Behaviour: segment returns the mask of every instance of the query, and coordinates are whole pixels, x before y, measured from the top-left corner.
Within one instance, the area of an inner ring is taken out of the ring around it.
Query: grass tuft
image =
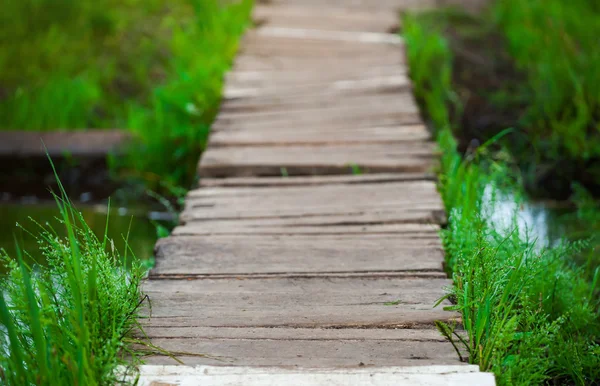
[[[61,195],[54,195],[60,214],[55,224],[36,224],[37,228],[32,231],[47,262],[46,266],[29,265],[25,259],[27,252],[17,248],[17,258],[11,258],[1,251],[2,262],[8,266],[8,275],[1,283],[0,302],[0,383],[10,385],[92,385],[126,383],[135,369],[129,365],[138,361],[138,355],[128,348],[127,342],[133,331],[140,328],[136,318],[142,301],[141,281],[147,271],[141,262],[115,250],[113,242],[107,237],[98,239],[68,198],[61,187]],[[67,237],[59,237],[53,226],[60,226],[66,229]],[[126,366],[126,371],[117,371],[120,366]]]
[[[453,308],[461,313],[468,340],[453,332],[453,327],[441,324],[437,327],[458,348],[465,347],[470,363],[478,364],[483,371],[494,371],[499,385],[560,384],[588,385],[600,382],[600,312],[597,273],[590,282],[583,266],[574,266],[570,257],[579,253],[585,243],[564,243],[550,248],[543,248],[520,227],[518,209],[505,215],[510,225],[508,229],[499,228],[492,220],[493,214],[501,211],[498,198],[507,184],[519,193],[518,181],[501,161],[494,161],[495,156],[486,145],[470,150],[464,156],[457,151],[450,111],[461,108],[451,90],[452,54],[438,28],[418,16],[407,15],[404,19],[404,34],[415,92],[424,112],[431,119],[442,154],[439,188],[449,215],[449,227],[442,233],[449,271],[455,283],[449,296],[457,302]],[[517,203],[524,194],[516,196]]]

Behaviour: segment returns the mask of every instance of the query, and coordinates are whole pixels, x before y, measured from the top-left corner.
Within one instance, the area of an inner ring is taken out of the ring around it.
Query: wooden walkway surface
[[[253,15],[260,25],[246,33],[234,67],[227,77],[225,97],[207,149],[199,166],[201,186],[189,193],[179,226],[157,245],[157,263],[144,287],[152,302],[152,317],[145,324],[152,343],[174,353],[187,365],[282,366],[356,368],[367,366],[460,365],[455,350],[435,329],[434,320],[454,320],[458,315],[433,306],[451,284],[443,270],[443,252],[438,232],[445,219],[442,203],[431,173],[436,161],[436,150],[412,96],[402,41],[396,34],[398,0],[363,1],[341,0],[281,0],[257,5]],[[148,364],[177,364],[167,356],[148,357]],[[354,169],[368,174],[352,175]]]

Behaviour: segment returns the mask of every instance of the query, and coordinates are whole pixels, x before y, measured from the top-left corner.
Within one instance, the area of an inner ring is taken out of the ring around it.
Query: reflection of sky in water
[[[23,225],[26,229],[35,233],[39,233],[39,228],[28,218],[30,217],[41,224],[51,224],[61,237],[66,237],[64,226],[58,223],[56,217],[60,216],[54,202],[41,202],[34,204],[22,204],[0,203],[0,248],[4,248],[9,256],[16,257],[15,240],[16,235],[20,245],[24,250],[31,254],[33,259],[39,262],[43,262],[43,257],[39,249],[39,245],[35,239],[16,227],[16,223]],[[141,259],[149,259],[153,254],[153,249],[156,238],[156,229],[151,220],[162,220],[161,213],[151,212],[149,208],[140,206],[131,208],[111,208],[108,223],[108,235],[114,242],[116,248],[122,256],[125,251],[125,239],[128,234],[129,255],[133,252],[135,256]],[[102,239],[105,229],[108,212],[106,205],[88,205],[76,203],[76,209],[82,213],[87,224],[98,237]],[[4,267],[0,266],[0,274]]]
[[[512,193],[495,189],[493,185],[488,185],[485,189],[483,199],[484,206],[483,210],[493,227],[500,232],[507,235],[514,231],[517,227],[522,238],[530,242],[535,242],[536,246],[540,248],[557,245],[562,237],[561,232],[557,229],[552,229],[552,227],[556,228],[558,225],[553,223],[556,219],[551,216],[549,210],[542,203],[535,203],[517,199]]]

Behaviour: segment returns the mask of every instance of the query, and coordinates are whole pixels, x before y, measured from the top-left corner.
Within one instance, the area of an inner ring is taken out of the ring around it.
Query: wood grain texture
[[[435,330],[435,321],[459,322],[460,314],[444,310],[448,300],[433,308],[451,284],[443,270],[444,258],[439,232],[446,219],[432,172],[437,165],[437,151],[411,92],[403,41],[393,32],[398,24],[396,9],[428,6],[435,1],[413,0],[272,0],[258,4],[253,13],[259,27],[246,33],[231,72],[227,75],[223,102],[212,128],[212,135],[199,166],[200,187],[188,193],[178,227],[156,246],[156,264],[143,287],[152,305],[143,312],[151,317],[142,322],[153,344],[171,352],[187,365],[273,366],[327,368],[356,368],[364,366],[412,366],[458,364],[455,349]],[[175,364],[168,356],[155,355],[146,359],[149,364]]]
[[[260,26],[276,26],[310,28],[319,30],[365,32],[376,32],[385,33],[395,30],[399,23],[398,17],[393,13],[374,10],[353,10],[328,7],[325,3],[318,7],[309,7],[298,5],[270,5],[256,4],[253,13],[253,18]]]
[[[338,340],[322,340],[306,341],[290,340],[286,341],[274,340],[212,339],[208,340],[183,338],[166,339],[156,338],[152,341],[160,347],[173,353],[187,366],[204,365],[270,366],[333,367],[388,366],[416,366],[450,364],[457,364],[455,350],[446,342],[416,342],[400,340],[394,341],[365,341],[361,342]],[[173,359],[163,356],[144,357],[146,364],[177,364]]]
[[[302,186],[344,184],[380,183],[410,181],[419,181],[426,180],[435,181],[436,177],[433,173],[393,173],[389,174],[383,173],[377,174],[347,175],[321,176],[306,176],[282,178],[280,177],[263,177],[259,178],[253,177],[223,178],[204,178],[200,180],[199,184],[201,188],[216,187],[226,187],[271,186]]]
[[[361,109],[382,109],[386,107],[399,111],[410,111],[409,108],[416,109],[416,104],[408,86],[407,80],[402,77],[383,77],[373,79],[369,82],[360,82],[349,80],[335,81],[329,84],[304,84],[303,89],[299,86],[294,87],[291,92],[287,93],[281,88],[274,88],[270,95],[266,93],[262,94],[255,90],[258,96],[225,100],[222,104],[220,110],[222,114],[234,112],[262,112],[285,110],[298,110],[334,108],[341,105],[346,106],[362,106]],[[323,89],[318,93],[313,92],[318,88]]]
[[[374,10],[390,12],[404,10],[413,10],[424,9],[434,7],[438,4],[438,0],[379,0],[375,2],[372,0],[327,0],[327,6],[331,7],[335,7],[339,9],[356,9],[364,11]],[[261,0],[258,4],[281,5],[301,5],[305,7],[313,7],[318,8],[323,5],[323,0]]]
[[[425,325],[431,328],[435,320],[448,320],[459,316],[440,307],[432,308],[437,300],[443,296],[445,287],[452,283],[445,279],[348,278],[271,278],[267,279],[249,279],[151,280],[146,283],[144,289],[152,301],[152,317],[147,324],[154,327],[219,327],[285,327],[326,328],[412,328]]]
[[[422,271],[435,271],[442,272],[443,255],[441,250],[435,246],[409,245],[402,239],[376,235],[364,236],[359,239],[353,236],[305,236],[299,235],[286,237],[266,235],[262,237],[235,236],[193,237],[170,237],[159,241],[156,247],[156,265],[151,272],[150,276],[163,275],[234,274],[319,273],[341,273],[401,271],[407,272]]]
[[[189,193],[186,202],[186,206],[180,217],[183,222],[215,220],[241,220],[245,219],[264,220],[275,220],[275,222],[261,224],[283,226],[295,224],[318,226],[386,224],[395,223],[443,223],[443,204],[432,181],[405,181],[373,184],[290,186],[207,188],[196,190]],[[277,223],[277,219],[286,221]]]
[[[430,231],[412,230],[413,226],[420,225],[427,227],[434,227],[434,224],[420,224],[421,218],[414,216],[410,222],[399,222],[397,218],[391,224],[369,222],[364,217],[348,216],[315,216],[308,218],[256,219],[217,220],[207,221],[190,221],[184,225],[176,227],[173,231],[173,235],[189,236],[232,235],[295,235],[299,234],[310,235],[355,235],[384,234],[390,237],[400,237],[408,243],[413,240],[415,245],[427,246],[433,245],[442,246],[438,234]],[[381,217],[373,219],[381,222]],[[430,222],[434,219],[425,219]]]
[[[200,177],[276,176],[285,173],[289,175],[342,174],[352,174],[352,164],[358,167],[363,171],[368,173],[381,172],[429,172],[436,166],[434,160],[435,146],[429,143],[417,143],[413,146],[394,143],[384,144],[348,144],[331,147],[319,146],[242,146],[226,148],[209,148],[205,153],[200,164],[199,171]]]
[[[228,130],[218,131],[212,134],[208,145],[212,147],[237,146],[244,146],[251,145],[256,146],[275,145],[280,146],[303,145],[329,145],[375,143],[414,142],[422,142],[430,139],[430,134],[424,126],[414,125],[410,126],[400,126],[362,127],[356,128],[345,126],[316,129],[307,128],[306,130],[265,129],[252,131]]]

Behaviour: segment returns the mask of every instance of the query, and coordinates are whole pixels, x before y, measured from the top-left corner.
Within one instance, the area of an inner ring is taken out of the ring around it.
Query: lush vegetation
[[[483,15],[466,14],[457,9],[442,9],[423,16],[440,30],[453,54],[451,85],[462,103],[460,111],[450,111],[458,124],[455,130],[462,152],[468,147],[474,138],[483,143],[508,127],[515,129],[500,142],[511,154],[523,178],[529,193],[537,196],[565,199],[574,193],[573,182],[583,185],[596,195],[600,195],[600,74],[595,65],[600,54],[594,37],[600,33],[600,11],[596,3],[583,0],[571,2],[563,0],[531,1],[495,0]]]
[[[205,143],[209,127],[219,103],[224,72],[229,66],[236,50],[239,37],[248,22],[253,0],[226,2],[215,0],[149,0],[101,1],[6,0],[0,18],[0,128],[26,130],[82,129],[91,128],[121,128],[130,130],[136,139],[125,158],[113,159],[112,164],[117,175],[144,181],[149,188],[157,190],[164,186],[189,186],[193,181],[197,159]]]
[[[454,326],[439,325],[440,330],[459,348],[467,350],[469,362],[478,364],[482,370],[493,371],[500,385],[553,384],[594,384],[600,381],[600,333],[599,292],[600,270],[593,263],[576,265],[571,258],[587,246],[585,241],[549,247],[538,246],[518,221],[518,209],[509,214],[509,227],[500,227],[492,221],[493,214],[498,211],[497,199],[508,185],[518,193],[517,200],[523,195],[510,153],[487,144],[477,147],[469,146],[465,155],[459,152],[455,134],[462,134],[458,124],[464,111],[463,99],[453,88],[453,53],[447,38],[441,33],[445,23],[437,23],[438,16],[425,15],[404,17],[404,34],[415,92],[426,115],[430,119],[443,154],[440,171],[440,188],[449,216],[449,226],[443,233],[449,270],[455,284],[448,297],[456,303],[453,308],[461,312],[468,339],[453,333]],[[594,217],[597,212],[592,200],[581,191],[589,205],[582,205],[580,216]],[[491,140],[497,145],[499,136],[508,135],[506,130]],[[513,7],[528,7],[520,2]]]
[[[40,130],[103,128],[128,129],[133,138],[123,155],[108,159],[115,178],[124,179],[143,189],[173,212],[173,201],[162,196],[181,197],[194,181],[197,161],[204,146],[220,100],[224,72],[230,67],[241,34],[248,23],[253,0],[226,2],[218,0],[152,0],[98,1],[8,0],[3,3],[0,19],[0,129]],[[12,385],[80,385],[111,384],[132,381],[138,356],[129,343],[145,343],[134,340],[132,333],[139,329],[138,310],[144,300],[139,286],[146,271],[145,264],[132,257],[126,235],[124,254],[119,254],[108,234],[108,223],[103,237],[98,237],[75,208],[59,183],[62,195],[55,197],[60,214],[57,222],[37,223],[27,231],[37,242],[46,264],[34,264],[36,253],[16,247],[16,257],[0,251],[7,273],[0,286],[0,383]],[[159,225],[159,236],[164,236],[167,230]]]
[[[525,2],[517,0],[499,0],[494,5],[491,15],[505,39],[507,50],[516,63],[516,67],[526,75],[521,91],[528,102],[521,123],[528,137],[539,149],[541,155],[551,159],[566,157],[581,164],[600,157],[600,72],[597,67],[600,56],[597,37],[600,33],[600,2],[585,0],[530,0]],[[600,171],[594,176],[600,179]]]
[[[106,236],[98,239],[63,192],[56,200],[60,215],[55,224],[38,224],[30,233],[38,239],[39,247],[47,261],[46,266],[30,265],[27,252],[19,249],[17,255],[12,259],[2,252],[2,262],[10,268],[7,277],[3,278],[0,289],[0,322],[2,329],[0,336],[0,383],[10,385],[106,385],[124,381],[136,370],[129,365],[137,363],[137,353],[129,349],[128,343],[133,342],[132,333],[139,328],[137,320],[139,309],[142,303],[141,282],[146,270],[139,260],[129,257],[127,247],[122,255],[115,249],[114,242]],[[55,226],[64,227],[66,237],[59,236]]]

